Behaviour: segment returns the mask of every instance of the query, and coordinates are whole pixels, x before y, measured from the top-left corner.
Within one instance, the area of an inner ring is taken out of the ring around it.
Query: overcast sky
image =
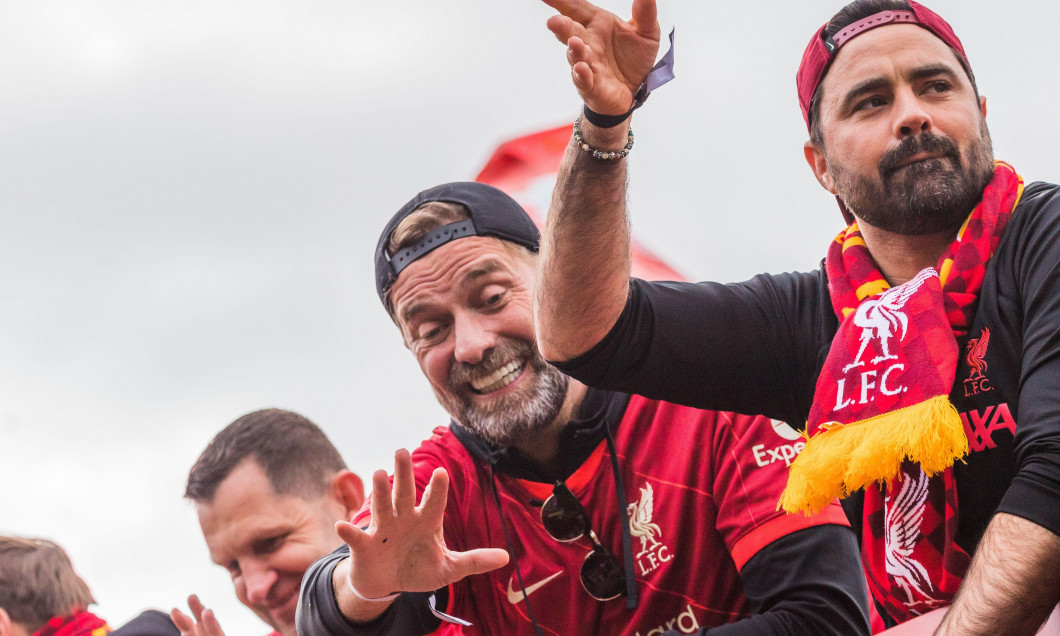
[[[232,636],[267,631],[235,598],[226,572],[209,561],[192,506],[181,498],[187,470],[215,432],[243,413],[272,405],[299,411],[324,427],[354,470],[365,477],[447,420],[374,294],[371,251],[389,216],[417,191],[443,182],[473,178],[498,142],[572,121],[579,108],[562,49],[543,25],[552,11],[536,0],[181,0],[4,0],[0,8],[0,532],[53,538],[66,546],[99,600],[99,612],[117,625],[147,607],[169,608],[198,591]],[[657,92],[635,118],[636,146],[631,153],[631,204],[637,237],[691,278],[737,281],[759,272],[814,268],[841,224],[834,202],[813,180],[801,154],[805,133],[794,90],[794,72],[809,36],[840,6],[836,2],[773,0],[758,3],[660,0],[663,30],[677,26],[677,80]],[[996,153],[1031,180],[1057,180],[1057,4],[1043,0],[996,2],[941,0],[932,3],[962,38],[985,96]],[[605,5],[626,15],[626,1]]]

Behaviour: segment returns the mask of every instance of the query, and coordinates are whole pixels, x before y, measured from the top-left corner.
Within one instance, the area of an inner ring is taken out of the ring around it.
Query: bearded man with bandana
[[[794,515],[818,509],[839,496],[859,536],[870,590],[890,625],[952,603],[938,634],[1032,634],[1060,599],[1060,207],[1056,185],[1024,182],[1012,167],[993,158],[985,108],[961,42],[942,18],[912,0],[858,0],[846,6],[811,38],[797,76],[799,100],[810,135],[804,155],[819,184],[837,197],[848,225],[830,245],[821,271],[755,278],[742,284],[655,284],[629,278],[625,156],[630,148],[629,116],[655,86],[666,65],[652,69],[660,37],[654,0],[634,0],[630,22],[581,0],[544,0],[559,12],[547,25],[563,44],[584,109],[561,170],[543,243],[543,275],[537,313],[541,349],[560,369],[587,384],[705,408],[742,409],[751,405],[773,418],[807,423],[808,446],[794,463],[780,505]]]

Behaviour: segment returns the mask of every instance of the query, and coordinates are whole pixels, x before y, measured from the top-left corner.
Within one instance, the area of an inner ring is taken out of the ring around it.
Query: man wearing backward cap
[[[298,619],[299,634],[422,634],[470,621],[466,634],[710,634],[714,635],[867,634],[868,595],[858,561],[856,542],[838,505],[828,506],[818,515],[790,517],[775,508],[788,463],[803,443],[789,425],[759,417],[681,407],[624,393],[590,389],[550,367],[536,351],[532,312],[540,234],[517,202],[495,188],[479,183],[452,183],[424,191],[401,209],[382,232],[375,256],[378,295],[452,420],[411,453],[397,452],[392,487],[384,470],[373,475],[372,503],[336,530],[348,545],[310,567],[303,582]]]
[[[811,38],[796,77],[799,101],[810,136],[804,155],[819,184],[836,196],[848,225],[830,245],[821,271],[761,277],[739,284],[655,284],[629,278],[625,156],[633,145],[628,116],[667,75],[666,60],[652,70],[659,40],[654,0],[635,0],[629,23],[582,0],[544,0],[560,12],[547,25],[563,44],[585,106],[560,174],[543,243],[543,273],[537,314],[541,349],[561,370],[591,386],[628,391],[702,408],[753,409],[789,422],[806,422],[809,442],[793,466],[780,505],[794,515],[814,510],[839,497],[859,537],[870,591],[890,625],[952,603],[939,634],[1033,634],[1060,598],[1060,202],[1056,185],[1024,182],[1011,166],[993,159],[986,112],[962,44],[944,19],[912,0],[858,0],[846,6]]]

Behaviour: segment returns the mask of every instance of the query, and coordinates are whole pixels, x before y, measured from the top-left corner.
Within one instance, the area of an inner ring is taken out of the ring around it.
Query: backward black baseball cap
[[[455,182],[434,187],[419,193],[394,215],[381,233],[375,252],[375,269],[377,292],[387,311],[391,311],[388,293],[402,270],[431,251],[453,240],[470,236],[491,236],[521,245],[538,253],[540,242],[539,230],[527,213],[515,200],[497,188],[478,182]],[[392,258],[389,254],[389,238],[396,227],[408,216],[423,204],[434,201],[461,204],[469,210],[470,218],[435,228],[415,244],[399,251]]]

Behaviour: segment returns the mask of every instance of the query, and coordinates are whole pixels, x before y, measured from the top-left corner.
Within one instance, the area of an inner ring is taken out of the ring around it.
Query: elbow
[[[562,344],[562,339],[552,337],[560,331],[552,328],[550,321],[544,321],[539,318],[535,322],[535,329],[537,336],[537,347],[542,357],[546,360],[552,362],[564,362],[573,358],[576,355],[571,355]]]
[[[538,293],[534,314],[536,337],[539,351],[546,360],[553,362],[565,362],[581,356],[595,347],[607,337],[615,327],[626,305],[627,295],[624,287],[621,294],[586,307],[571,300],[544,293]]]

